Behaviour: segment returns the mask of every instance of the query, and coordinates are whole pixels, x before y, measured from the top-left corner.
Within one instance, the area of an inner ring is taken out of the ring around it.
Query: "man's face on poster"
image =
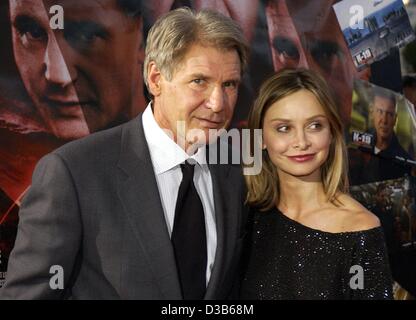
[[[396,114],[394,101],[386,97],[379,96],[375,96],[373,101],[372,110],[372,114],[374,123],[374,127],[376,131],[377,135],[377,139],[388,140],[393,136],[397,115]]]
[[[368,70],[358,73],[353,63],[335,14],[332,9],[332,1],[323,0],[317,1],[302,1],[270,0],[266,8],[273,61],[275,70],[279,70],[286,67],[293,68],[303,67],[316,71],[324,77],[334,92],[341,116],[346,121],[350,120],[351,109],[353,78],[368,79]]]
[[[14,52],[16,63],[27,91],[46,126],[55,136],[67,140],[75,139],[128,119],[140,108],[139,101],[142,96],[141,63],[143,59],[142,46],[141,21],[140,17],[129,17],[116,0],[9,0]],[[50,20],[53,15],[48,13],[52,5],[62,5],[64,12],[64,29],[50,29]]]
[[[219,0],[215,1],[209,0],[195,0],[193,2],[196,10],[207,9],[215,10],[233,19],[238,22],[242,29],[248,41],[251,42],[255,31],[258,14],[258,8],[260,4],[260,0]]]
[[[285,0],[278,0],[276,1],[269,1],[266,7],[266,13],[269,30],[269,36],[271,44],[274,69],[277,71],[284,68],[296,68],[301,67],[308,68],[308,63],[306,53],[303,48],[300,36],[297,31],[292,18],[289,13]]]
[[[148,13],[151,17],[151,21],[156,21],[157,18],[171,10],[186,5],[197,11],[204,9],[216,10],[226,16],[230,17],[239,23],[248,41],[250,42],[254,35],[258,14],[258,8],[260,4],[260,0],[190,0],[186,1],[180,0],[155,0],[144,3]]]

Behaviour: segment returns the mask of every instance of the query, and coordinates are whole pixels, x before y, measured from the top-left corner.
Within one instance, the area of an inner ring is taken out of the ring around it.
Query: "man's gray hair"
[[[217,12],[209,10],[203,10],[195,12],[188,8],[180,8],[169,12],[157,20],[150,30],[148,34],[146,46],[146,55],[144,63],[144,81],[149,90],[148,81],[148,69],[149,63],[153,61],[161,72],[168,80],[172,79],[174,73],[180,64],[191,45],[196,44],[212,47],[222,50],[236,50],[239,56],[241,64],[241,72],[243,73],[247,66],[248,54],[248,46],[241,28],[234,20]]]
[[[397,99],[395,94],[391,91],[387,89],[379,87],[374,86],[373,88],[372,97],[373,102],[376,97],[378,97],[391,101],[391,102],[394,106],[395,110],[395,113],[397,113],[397,107],[398,109],[397,103]]]

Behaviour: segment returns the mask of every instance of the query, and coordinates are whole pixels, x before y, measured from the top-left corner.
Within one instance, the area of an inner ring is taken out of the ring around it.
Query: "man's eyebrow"
[[[211,78],[207,75],[202,73],[194,73],[190,75],[191,78],[196,79],[209,79]]]
[[[35,20],[34,17],[31,16],[27,14],[19,14],[14,17],[14,22],[20,21]]]
[[[109,32],[107,30],[103,25],[93,21],[87,20],[67,20],[65,21],[67,32],[70,34],[75,32],[79,32],[89,34],[94,34],[103,37],[107,37],[109,36]]]
[[[328,48],[333,48],[333,49],[341,47],[337,41],[325,39],[321,39],[316,37],[312,37],[312,38],[308,40],[308,43],[314,44],[317,46],[324,46]]]
[[[284,53],[286,53],[291,57],[295,59],[299,59],[300,53],[299,55],[299,51],[297,48],[296,44],[293,40],[288,37],[280,35],[278,35],[274,37],[273,42],[273,47],[280,53],[286,52]]]
[[[16,16],[13,21],[13,26],[16,28],[20,30],[29,28],[35,26],[41,27],[43,29],[40,24],[35,17],[31,16],[27,14],[20,14]]]
[[[338,42],[330,40],[325,40],[314,38],[307,40],[307,44],[311,52],[316,55],[321,55],[330,53],[331,54],[342,54],[341,46]]]
[[[233,81],[240,82],[241,80],[241,76],[237,75],[239,76],[229,78],[228,80],[224,80],[227,81]]]
[[[376,105],[375,108],[377,110],[381,111],[385,113],[391,114],[395,114],[397,112],[394,110],[385,110],[380,107]]]
[[[189,76],[189,77],[193,79],[199,79],[208,80],[212,79],[212,77],[206,74],[202,73],[194,73]],[[228,82],[232,81],[239,82],[241,81],[241,78],[238,76],[234,77],[232,77],[223,81],[224,82]]]

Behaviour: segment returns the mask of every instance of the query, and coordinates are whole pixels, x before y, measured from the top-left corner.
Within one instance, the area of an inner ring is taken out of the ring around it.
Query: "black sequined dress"
[[[316,230],[303,225],[289,218],[276,209],[265,212],[254,212],[252,228],[246,250],[244,273],[240,293],[242,299],[283,299],[287,300],[298,299],[392,299],[392,283],[384,241],[383,230],[379,227],[363,231],[336,233],[332,233]]]

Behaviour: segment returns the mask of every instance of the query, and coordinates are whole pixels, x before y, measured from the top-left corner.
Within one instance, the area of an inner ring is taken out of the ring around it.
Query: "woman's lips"
[[[304,154],[306,155],[302,155],[288,156],[289,159],[295,162],[300,163],[307,162],[311,160],[315,157],[315,154]]]

